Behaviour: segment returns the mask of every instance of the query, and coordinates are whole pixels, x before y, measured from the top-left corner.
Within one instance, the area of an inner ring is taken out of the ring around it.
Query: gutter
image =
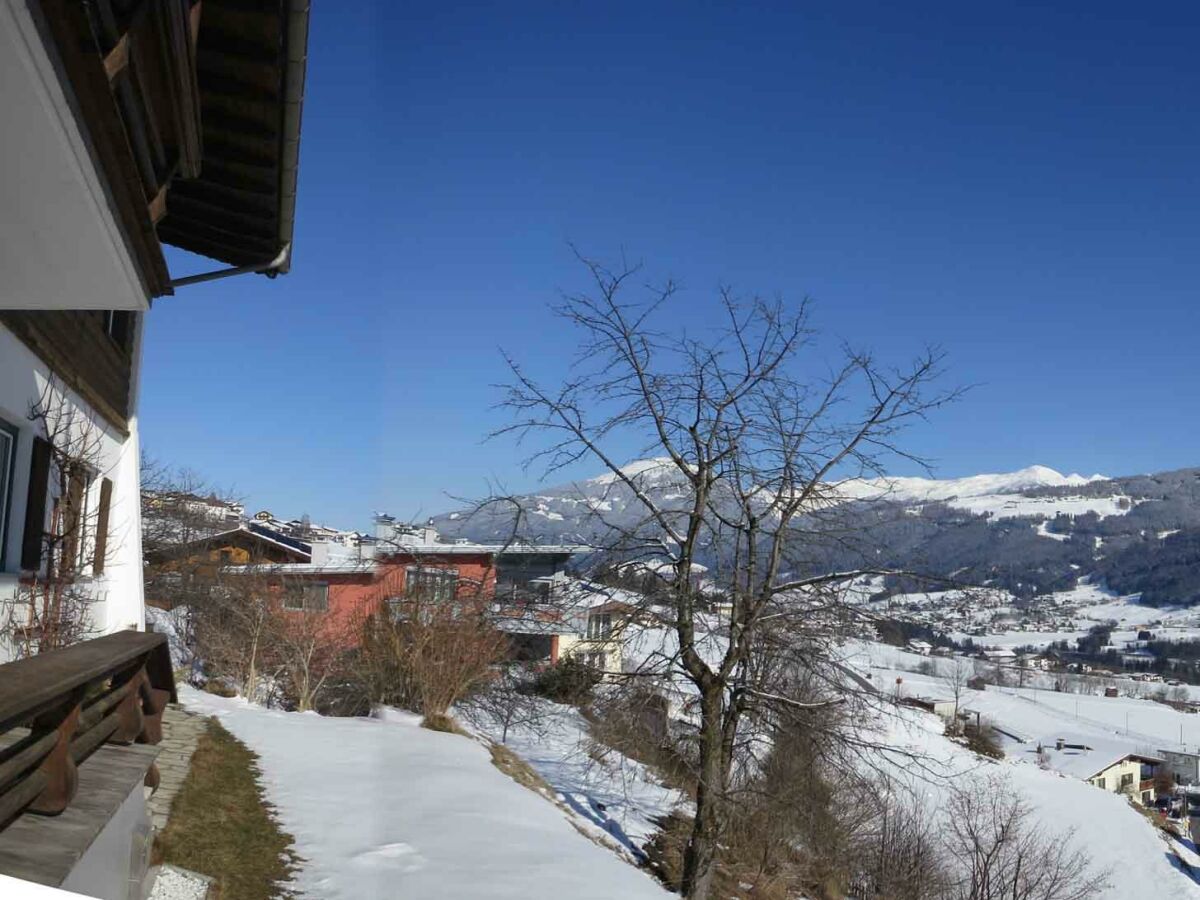
[[[285,39],[286,59],[283,90],[284,104],[281,155],[279,240],[283,261],[272,268],[271,274],[286,274],[290,268],[290,252],[293,239],[298,175],[299,150],[307,61],[307,52],[310,12],[310,0],[288,0]]]

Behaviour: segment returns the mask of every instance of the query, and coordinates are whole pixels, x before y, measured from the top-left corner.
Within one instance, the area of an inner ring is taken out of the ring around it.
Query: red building
[[[283,592],[283,605],[300,613],[305,611],[326,613],[330,639],[343,643],[355,643],[365,618],[380,611],[386,605],[419,596],[432,601],[475,600],[491,606],[502,605],[506,622],[513,622],[512,610],[530,608],[548,597],[567,560],[581,548],[562,546],[480,544],[468,542],[442,543],[432,529],[402,526],[398,538],[384,537],[375,544],[375,557],[365,559],[333,557],[314,551],[311,561],[269,566],[269,572],[292,588]],[[556,633],[552,623],[540,623],[530,637],[539,647]],[[545,642],[536,637],[545,633]]]

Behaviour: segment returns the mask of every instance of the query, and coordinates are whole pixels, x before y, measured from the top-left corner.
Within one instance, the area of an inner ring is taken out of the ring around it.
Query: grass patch
[[[493,765],[502,772],[524,787],[539,793],[552,800],[556,800],[557,794],[550,784],[544,779],[521,757],[502,744],[490,743],[489,748]]]
[[[424,716],[421,722],[421,727],[434,731],[468,737],[467,733],[462,729],[454,718],[448,714],[442,713],[435,713]]]
[[[155,837],[153,863],[167,862],[213,877],[218,900],[275,900],[291,896],[286,887],[298,860],[291,848],[292,837],[278,828],[258,782],[257,756],[215,721],[211,719],[207,729],[200,737],[185,782],[173,802],[167,827]]]

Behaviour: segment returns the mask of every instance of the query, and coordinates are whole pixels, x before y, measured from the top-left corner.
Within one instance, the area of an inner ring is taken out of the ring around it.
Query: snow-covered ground
[[[663,898],[666,892],[649,876],[582,834],[562,808],[508,778],[491,764],[488,749],[473,739],[421,729],[415,716],[393,713],[385,719],[332,718],[262,709],[240,700],[220,698],[181,687],[180,700],[190,709],[214,716],[259,755],[267,799],[275,807],[282,827],[294,836],[296,852],[305,860],[295,882],[299,896],[316,900],[357,900],[380,897],[499,898]]]
[[[1169,845],[1124,798],[1031,764],[1008,761],[990,763],[945,738],[939,721],[927,714],[907,710],[891,722],[887,735],[894,749],[916,753],[920,765],[895,765],[898,775],[939,815],[945,815],[949,793],[976,783],[993,790],[998,785],[1009,785],[1030,805],[1037,825],[1051,840],[1065,840],[1087,852],[1098,867],[1108,868],[1109,886],[1102,896],[1116,900],[1157,900],[1161,898],[1200,898],[1200,886],[1169,862]]]
[[[555,789],[560,799],[578,814],[581,824],[599,836],[615,841],[617,847],[635,861],[642,856],[642,848],[657,829],[654,819],[665,815],[687,801],[680,793],[664,786],[645,766],[591,740],[587,722],[578,709],[539,698],[528,698],[538,707],[538,716],[531,722],[527,719],[509,729],[505,745],[524,759]],[[474,716],[472,724],[498,743],[503,731],[497,722],[481,722]]]

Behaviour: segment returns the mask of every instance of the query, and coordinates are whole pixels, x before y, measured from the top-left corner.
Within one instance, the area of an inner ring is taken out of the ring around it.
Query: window
[[[70,464],[66,474],[66,494],[54,499],[52,522],[57,525],[59,542],[59,566],[62,575],[72,575],[80,572],[91,558],[89,554],[90,528],[88,507],[90,491],[94,476],[88,468],[80,464]]]
[[[17,429],[0,419],[0,571],[4,570],[8,530],[8,520],[10,508],[17,436]]]
[[[585,665],[591,668],[602,670],[606,668],[606,654],[601,651],[595,651],[582,654],[582,659]]]
[[[449,601],[456,598],[458,577],[457,571],[419,567],[409,567],[406,571],[405,593],[408,598],[418,598],[441,602]]]
[[[1094,784],[1098,787],[1102,789],[1106,789],[1106,780],[1103,776],[1094,780]]]
[[[103,327],[105,332],[118,348],[127,353],[131,351],[132,345],[134,318],[134,313],[128,311],[111,310],[103,312]]]
[[[590,640],[603,640],[609,638],[612,632],[612,614],[604,613],[590,615],[587,624],[587,638]]]
[[[311,612],[323,612],[328,610],[328,584],[324,583],[309,582],[289,585],[284,593],[283,606],[287,610]]]
[[[1120,783],[1120,787],[1124,788],[1132,785],[1134,781],[1134,777],[1132,773],[1126,773],[1121,775]]]

